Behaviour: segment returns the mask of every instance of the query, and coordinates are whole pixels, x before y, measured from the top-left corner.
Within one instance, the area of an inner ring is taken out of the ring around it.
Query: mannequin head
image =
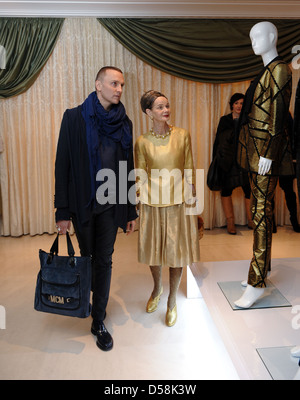
[[[265,65],[266,65],[278,56],[277,49],[276,50],[278,35],[277,28],[270,22],[265,21],[255,24],[250,31],[250,37],[254,53],[261,56]]]

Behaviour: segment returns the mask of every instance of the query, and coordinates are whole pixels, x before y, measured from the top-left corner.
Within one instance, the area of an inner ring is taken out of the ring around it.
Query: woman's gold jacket
[[[170,135],[164,138],[158,138],[152,135],[149,132],[138,137],[135,146],[135,164],[137,179],[138,196],[140,202],[151,206],[162,207],[183,203],[191,199],[193,195],[193,186],[195,183],[195,173],[194,169],[190,135],[188,131],[174,126]]]

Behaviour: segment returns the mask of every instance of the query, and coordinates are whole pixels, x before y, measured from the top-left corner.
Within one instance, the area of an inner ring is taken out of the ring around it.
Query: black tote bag
[[[58,249],[59,233],[57,236],[51,248],[49,253],[39,249],[40,269],[37,278],[34,305],[34,309],[38,311],[63,315],[81,318],[85,318],[89,316],[91,311],[90,297],[92,276],[91,263],[91,257],[76,257],[72,243],[68,232],[66,235],[67,240],[68,256],[58,256]]]
[[[207,185],[211,191],[219,191],[222,189],[223,179],[223,171],[220,166],[218,157],[214,157],[210,165],[207,176]]]

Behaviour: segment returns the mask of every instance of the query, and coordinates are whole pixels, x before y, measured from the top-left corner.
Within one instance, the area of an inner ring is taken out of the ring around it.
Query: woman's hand
[[[134,219],[133,221],[129,221],[127,224],[126,233],[126,235],[128,235],[134,232],[135,228],[136,222]]]

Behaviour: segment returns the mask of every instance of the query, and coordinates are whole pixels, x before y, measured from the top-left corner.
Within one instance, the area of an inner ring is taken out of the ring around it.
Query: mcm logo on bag
[[[48,295],[48,300],[53,303],[56,304],[60,304],[71,303],[72,298],[66,298],[62,296],[52,295]]]

